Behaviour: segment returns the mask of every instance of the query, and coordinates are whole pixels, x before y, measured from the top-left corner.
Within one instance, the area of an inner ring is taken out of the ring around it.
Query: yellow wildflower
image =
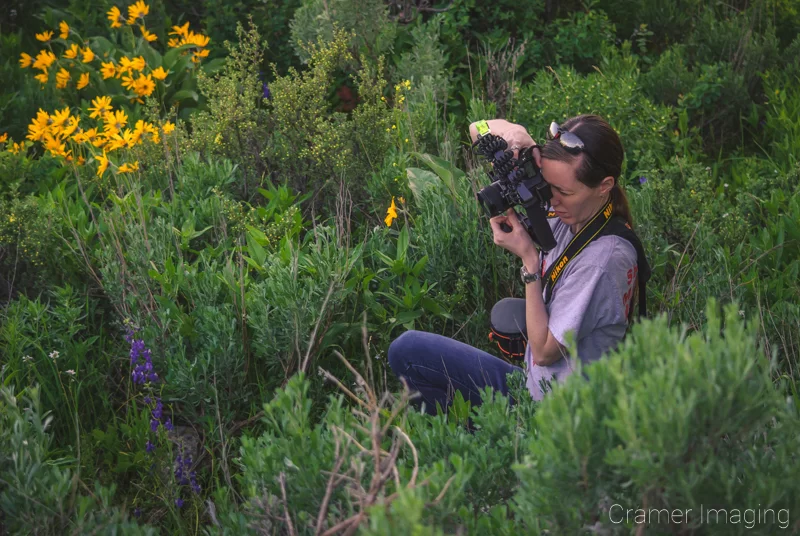
[[[133,90],[140,96],[150,96],[155,89],[155,84],[150,74],[146,75],[140,75],[135,84]]]
[[[123,76],[122,79],[122,86],[127,89],[129,90],[133,90],[136,82],[135,81],[133,77],[133,75],[129,76]]]
[[[86,47],[82,53],[82,62],[85,63],[89,63],[95,59],[95,55],[93,51],[88,47]]]
[[[99,163],[97,170],[97,177],[101,177],[107,168],[109,163],[108,158],[104,150],[102,157],[101,155],[95,155],[94,157]]]
[[[55,54],[48,50],[43,49],[37,55],[34,63],[33,64],[33,68],[38,69],[45,71],[57,60]],[[46,73],[45,76],[46,79]]]
[[[3,143],[7,141],[8,139],[8,134],[7,132],[0,135],[0,143]]]
[[[20,60],[19,61],[21,68],[25,68],[29,67],[32,63],[32,57],[28,54],[23,52],[20,56]]]
[[[114,5],[107,13],[107,17],[111,24],[111,28],[119,28],[122,26],[121,21],[125,20],[123,17],[119,8]]]
[[[53,35],[53,31],[46,31],[44,32],[35,34],[35,38],[40,41],[43,42],[47,42],[51,39]]]
[[[130,173],[139,169],[138,162],[139,161],[135,161],[133,164],[126,163],[119,167],[118,171],[121,173]]]
[[[189,31],[183,39],[181,44],[193,44],[199,47],[203,47],[207,46],[211,38],[198,33],[196,33]]]
[[[153,143],[158,143],[160,142],[160,138],[158,129],[154,125],[147,123],[145,129],[151,135]]]
[[[25,143],[26,142],[22,141],[18,143],[15,142],[11,148],[9,148],[9,152],[13,154],[17,154],[21,151],[25,152]]]
[[[52,120],[49,114],[40,108],[35,119],[33,119],[28,127],[28,132],[27,139],[34,141],[39,141],[45,133],[49,131],[50,125],[52,124]]]
[[[76,86],[78,90],[85,88],[88,85],[89,81],[89,73],[84,73],[80,75],[80,76]]]
[[[67,122],[63,129],[61,129],[58,136],[62,139],[69,137],[77,129],[79,122],[79,117],[70,117]]]
[[[70,79],[70,74],[67,70],[62,67],[56,75],[56,86],[58,89],[62,89],[66,87],[68,82]]]
[[[73,43],[68,50],[64,53],[64,57],[69,59],[73,59],[77,57],[79,50],[79,48],[77,44]]]
[[[152,42],[157,40],[157,36],[155,34],[151,33],[142,25],[140,25],[140,29],[142,33],[142,37],[149,42]]]
[[[107,79],[115,76],[116,72],[115,65],[111,62],[102,62],[101,72],[103,79]]]
[[[127,124],[128,118],[126,114],[123,110],[118,110],[115,112],[110,112],[104,116],[106,131],[113,131],[112,136],[118,132]]]
[[[119,133],[115,133],[113,136],[109,137],[105,145],[106,149],[110,152],[123,148],[127,146],[127,141]]]
[[[187,21],[181,26],[173,26],[172,28],[173,32],[169,32],[169,35],[173,35],[184,36],[188,35],[189,29],[189,22]]]
[[[208,49],[204,49],[194,53],[192,58],[192,62],[197,63],[199,62],[201,58],[206,57],[210,54]]]
[[[34,76],[35,79],[39,80],[42,85],[46,84],[47,83],[49,78],[47,73],[45,72]]]
[[[59,138],[53,137],[50,133],[46,133],[44,137],[43,144],[46,150],[50,151],[53,156],[59,156],[66,157],[68,154],[65,149],[65,145]]]
[[[175,125],[168,121],[164,123],[162,128],[165,134],[168,134],[174,131],[175,127]]]
[[[168,47],[173,48],[180,46],[180,41],[176,38],[170,38],[167,43]]]
[[[396,210],[395,199],[393,195],[390,206],[387,210],[387,215],[384,221],[387,226],[391,226],[394,219],[399,218]]]
[[[81,128],[72,138],[73,142],[80,143],[92,142],[97,136],[97,132],[96,128],[92,128],[84,132]]]
[[[143,0],[139,0],[134,4],[128,6],[128,19],[127,24],[132,25],[137,18],[142,18],[149,13],[149,6],[144,3]]]
[[[146,67],[145,59],[141,56],[133,59],[128,62],[128,67],[131,69],[141,71]]]
[[[69,29],[70,31],[69,25],[65,22],[67,21],[61,21],[59,25],[60,34],[60,38],[63,39],[67,39],[69,35]]]
[[[163,69],[163,67],[159,66],[159,67],[151,72],[151,75],[158,80],[162,80],[161,81],[165,80],[168,75],[168,72]]]
[[[90,118],[99,118],[104,119],[107,113],[112,111],[111,101],[111,97],[105,96],[101,96],[96,98],[92,102],[92,107],[89,107],[90,114]]]

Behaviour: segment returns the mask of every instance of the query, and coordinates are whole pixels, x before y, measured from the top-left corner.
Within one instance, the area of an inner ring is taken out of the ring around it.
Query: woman
[[[573,356],[569,356],[566,346],[568,332],[574,333],[578,356],[584,364],[598,359],[624,337],[628,324],[632,297],[636,288],[637,252],[631,242],[619,236],[605,235],[594,239],[566,264],[551,291],[550,301],[545,302],[541,277],[553,261],[559,259],[572,238],[589,222],[611,204],[614,215],[620,216],[633,228],[627,198],[618,185],[624,154],[619,137],[606,121],[595,115],[582,115],[570,119],[560,126],[553,123],[545,146],[534,150],[534,157],[552,191],[551,207],[558,217],[549,220],[557,245],[545,254],[541,254],[512,211],[490,219],[494,242],[517,256],[528,273],[525,277],[527,345],[524,358],[528,389],[535,400],[541,400],[553,380],[561,381],[572,372]],[[411,389],[419,392],[426,411],[435,415],[437,403],[446,409],[456,388],[475,406],[481,403],[479,391],[488,386],[508,396],[506,375],[521,369],[476,348],[440,335],[412,330],[402,334],[390,346],[387,358],[395,374],[406,379]],[[517,157],[519,149],[536,144],[523,127],[500,119],[488,122],[492,134],[504,138]],[[469,126],[473,142],[477,139],[476,122]],[[501,230],[501,223],[510,226],[511,232]]]

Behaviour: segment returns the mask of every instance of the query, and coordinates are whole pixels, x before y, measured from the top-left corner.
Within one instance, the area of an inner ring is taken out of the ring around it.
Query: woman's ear
[[[616,183],[616,181],[613,176],[607,176],[601,181],[600,186],[600,191],[602,196],[604,196],[612,190]]]

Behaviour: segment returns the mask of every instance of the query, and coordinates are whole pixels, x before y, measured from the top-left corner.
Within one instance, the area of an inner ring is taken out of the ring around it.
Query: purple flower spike
[[[134,515],[136,518],[140,518],[142,513],[141,508],[137,507],[134,511]]]
[[[148,454],[153,452],[155,450],[155,446],[149,439],[146,444],[146,451]]]
[[[168,418],[165,423],[164,425],[165,429],[169,431],[173,431],[174,429],[174,427],[171,421],[171,418]]]
[[[647,178],[644,176],[640,176],[639,179],[640,184],[643,184],[647,182]]]
[[[150,428],[152,432],[156,432],[158,428],[159,424],[159,421],[155,419],[152,419],[150,423]]]
[[[177,498],[175,501],[175,504],[177,508],[182,508],[184,504],[184,502],[181,498]]]

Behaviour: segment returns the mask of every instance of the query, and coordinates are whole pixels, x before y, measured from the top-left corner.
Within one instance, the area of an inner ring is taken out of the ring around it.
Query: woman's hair
[[[613,176],[615,184],[611,191],[611,197],[614,214],[621,216],[633,229],[633,222],[627,197],[618,182],[624,157],[624,151],[618,133],[599,115],[586,114],[571,118],[559,126],[562,130],[572,132],[583,141],[585,148],[578,156],[569,152],[556,140],[549,140],[541,149],[541,157],[570,164],[580,157],[582,161],[576,171],[577,180],[591,188],[597,187],[606,176]],[[582,156],[588,148],[589,154]]]

